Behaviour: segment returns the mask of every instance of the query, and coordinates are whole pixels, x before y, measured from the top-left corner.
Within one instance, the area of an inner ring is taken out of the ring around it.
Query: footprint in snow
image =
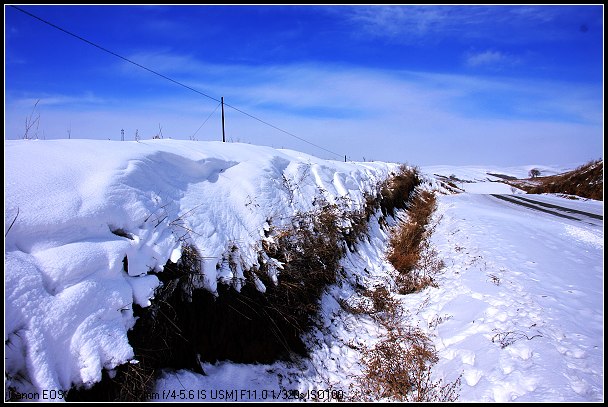
[[[574,348],[576,349],[568,350],[566,350],[565,355],[578,359],[582,359],[586,357],[586,353],[584,350],[578,349]]]
[[[464,364],[467,364],[473,366],[475,363],[475,354],[473,351],[467,350],[463,350],[459,352],[461,353],[461,359]]]
[[[467,385],[471,386],[472,387],[477,385],[483,375],[483,371],[476,369],[465,369],[463,376]]]
[[[506,349],[512,354],[516,356],[517,356],[523,360],[527,360],[530,359],[533,353],[530,347],[526,346],[528,345],[513,344],[513,345],[507,347]]]

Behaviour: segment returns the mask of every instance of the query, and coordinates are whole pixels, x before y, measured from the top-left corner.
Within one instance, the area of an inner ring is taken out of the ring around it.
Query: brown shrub
[[[432,367],[438,360],[437,353],[429,337],[417,328],[409,327],[405,329],[392,329],[388,331],[387,337],[365,352],[362,360],[364,367],[363,376],[358,378],[358,387],[355,391],[353,398],[362,401],[377,401],[383,399],[412,402],[443,401],[457,401],[460,382],[460,377],[454,382],[443,385],[443,381],[432,381],[431,376]]]
[[[403,318],[402,309],[399,303],[384,286],[376,286],[374,290],[366,290],[362,295],[370,300],[367,306],[361,305],[354,307],[357,314],[367,313],[386,328],[387,332],[384,338],[373,347],[368,349],[360,346],[352,346],[362,352],[363,375],[356,377],[355,384],[351,385],[349,401],[378,401],[384,399],[395,401],[422,402],[431,401],[454,401],[458,400],[461,377],[450,383],[444,384],[442,380],[432,381],[432,366],[438,361],[437,352],[431,340],[421,329],[407,326]]]
[[[340,299],[339,302],[344,309],[352,314],[365,314],[369,315],[382,324],[394,325],[401,311],[398,301],[393,298],[387,288],[378,284],[372,289],[367,289],[361,293],[365,300],[352,304],[348,300]]]
[[[418,247],[422,239],[424,230],[415,223],[403,223],[399,224],[397,231],[392,236],[390,242],[388,259],[396,270],[403,274],[409,273],[416,265],[420,256]]]
[[[276,244],[272,247],[268,247],[267,255],[283,263],[283,268],[280,274],[278,286],[274,286],[265,272],[256,271],[258,275],[268,289],[266,294],[274,309],[281,315],[286,315],[297,327],[300,332],[306,331],[310,325],[311,319],[317,314],[319,307],[319,302],[323,289],[336,281],[339,262],[345,251],[341,243],[341,230],[338,226],[339,212],[337,205],[321,202],[315,211],[299,214],[293,218],[291,227],[279,232],[275,238]]]
[[[346,309],[358,314],[367,313],[387,329],[386,337],[370,349],[356,347],[364,352],[361,362],[364,366],[363,375],[356,379],[357,388],[351,385],[350,401],[376,401],[384,399],[395,401],[420,402],[437,401],[442,402],[458,400],[461,375],[453,382],[444,384],[442,380],[432,381],[431,367],[439,360],[436,351],[429,337],[420,329],[408,326],[403,318],[403,311],[399,303],[384,286],[377,286],[372,290],[366,290],[361,294],[370,301],[354,306],[348,305],[346,301],[341,302]],[[415,178],[419,182],[416,173],[411,177],[402,176],[399,181],[404,188],[389,189],[386,185],[396,185],[392,182],[386,183],[381,195],[383,199],[387,197],[389,202],[381,206],[384,215],[393,214],[395,208],[407,208],[408,216],[407,221],[400,222],[391,237],[387,257],[398,273],[396,279],[398,291],[402,294],[418,291],[429,285],[436,285],[433,278],[443,267],[443,261],[437,257],[437,252],[430,246],[429,238],[437,225],[429,226],[431,216],[436,207],[436,199],[434,193],[427,191],[414,192],[415,186],[408,182]],[[397,196],[404,201],[396,203]],[[409,187],[413,187],[409,193],[405,194]],[[374,202],[370,197],[368,202]]]
[[[420,185],[422,181],[417,167],[410,167],[404,164],[402,164],[394,175],[379,185],[379,206],[384,216],[395,216],[395,209],[405,209],[406,206],[415,190],[416,187]]]
[[[434,285],[433,276],[443,267],[443,263],[437,259],[437,254],[429,245],[428,238],[433,231],[427,230],[427,226],[436,207],[436,199],[434,193],[424,190],[416,194],[409,205],[407,220],[400,222],[391,237],[387,258],[398,273],[395,279],[400,293],[405,294],[416,292],[430,285]]]

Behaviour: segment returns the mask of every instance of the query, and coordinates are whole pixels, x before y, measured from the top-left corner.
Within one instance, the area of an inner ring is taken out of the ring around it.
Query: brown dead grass
[[[402,164],[394,175],[379,186],[380,192],[380,209],[385,216],[394,216],[397,209],[404,209],[414,193],[416,187],[420,185],[422,181],[417,167],[412,167]]]
[[[351,386],[351,401],[451,402],[458,400],[462,374],[453,382],[446,383],[442,380],[432,380],[432,368],[438,361],[437,352],[429,336],[420,329],[408,325],[404,318],[404,312],[398,300],[383,286],[377,286],[372,290],[368,290],[362,294],[368,301],[356,307],[350,307],[358,314],[367,313],[385,328],[387,333],[377,344],[370,348],[359,348],[362,352],[363,374],[356,378],[356,385]],[[443,267],[443,263],[429,243],[429,237],[434,231],[437,224],[429,225],[433,213],[436,208],[436,199],[434,193],[423,190],[409,195],[407,208],[408,215],[407,220],[401,221],[395,229],[390,241],[388,259],[398,272],[396,282],[399,293],[404,294],[416,292],[430,285],[437,286],[433,278]]]
[[[408,326],[403,317],[403,311],[399,303],[385,287],[379,286],[362,294],[371,300],[371,306],[367,307],[367,313],[385,328],[387,333],[382,340],[372,347],[362,349],[363,374],[356,378],[356,385],[351,385],[350,401],[374,401],[385,400],[414,402],[457,401],[462,377],[457,378],[454,382],[445,383],[441,380],[432,380],[432,368],[438,360],[437,352],[429,336],[417,327]],[[366,307],[359,307],[357,311],[361,311]]]
[[[528,193],[532,194],[551,193],[559,193],[578,196],[585,198],[603,201],[603,160],[596,160],[585,164],[571,171],[561,174],[543,177],[536,177],[526,180],[514,180],[508,181],[509,184],[524,190]]]
[[[418,328],[409,328],[389,330],[387,336],[372,348],[364,352],[363,360],[364,368],[363,375],[360,379],[356,397],[362,401],[372,401],[387,400],[413,402],[457,401],[461,378],[451,383],[444,384],[442,380],[434,381],[432,377],[432,367],[438,360],[437,353],[428,336]]]
[[[390,239],[387,258],[398,273],[396,279],[400,294],[406,294],[419,291],[430,285],[435,285],[433,277],[443,266],[442,262],[438,260],[436,254],[429,244],[428,239],[432,231],[427,229],[433,212],[436,208],[436,198],[433,192],[422,190],[414,196],[409,206],[407,220],[399,222]]]

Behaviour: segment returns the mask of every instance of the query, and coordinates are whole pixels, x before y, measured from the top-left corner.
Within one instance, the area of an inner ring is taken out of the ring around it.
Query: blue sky
[[[226,108],[226,140],[296,149],[326,158],[406,162],[410,164],[577,165],[603,156],[603,6],[103,6],[23,6],[19,7],[49,22],[216,99],[224,96],[226,103],[292,134],[279,131],[230,108]],[[143,140],[154,137],[162,126],[163,138],[221,140],[220,114],[217,102],[159,77],[77,39],[5,5],[5,139],[23,138],[26,119],[39,99],[33,117],[39,116],[38,138],[93,138],[119,140],[124,128],[126,140],[133,140],[136,130]]]

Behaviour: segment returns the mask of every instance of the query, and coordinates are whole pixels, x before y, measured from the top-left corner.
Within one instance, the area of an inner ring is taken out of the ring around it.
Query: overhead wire
[[[275,129],[293,137],[320,149],[340,157],[342,157],[342,155],[334,152],[318,145],[302,138],[294,134],[282,129],[275,126],[261,119],[239,109],[224,102],[224,105],[233,109],[243,114],[264,124]]]
[[[201,125],[194,133],[192,136],[193,138],[198,132],[205,124],[209,119],[217,110],[221,104],[221,103],[222,102],[218,103],[214,110],[213,110]]]
[[[106,52],[123,60],[139,67],[147,71],[172,82],[213,100],[219,102],[220,100],[182,83],[153,70],[103,47],[78,35],[73,33],[35,15],[16,6],[12,5],[9,6],[24,13],[67,34],[76,38],[105,52]]]
[[[171,82],[194,92],[217,102],[221,104],[221,100],[209,95],[194,88],[160,73],[95,43],[54,24],[23,9],[14,5],[9,6],[56,29],[114,56],[149,72]],[[280,128],[268,122],[227,103],[224,103],[224,105],[253,119],[283,133],[322,150],[337,156],[341,157],[344,156],[309,141],[290,132]],[[195,134],[201,129],[199,128]]]

